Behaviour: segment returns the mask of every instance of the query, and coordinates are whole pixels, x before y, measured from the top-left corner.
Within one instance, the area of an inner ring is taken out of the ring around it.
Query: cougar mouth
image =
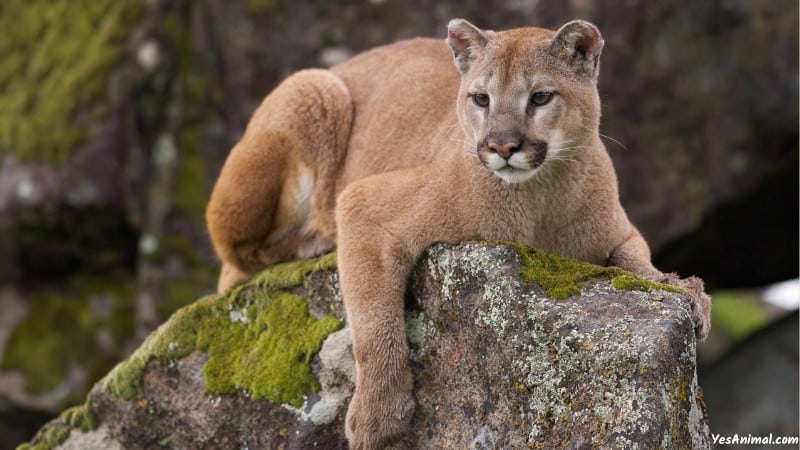
[[[485,144],[479,145],[478,150],[478,155],[482,163],[496,175],[508,183],[518,183],[526,181],[532,178],[545,160],[548,152],[548,144],[543,141],[531,141],[527,139],[523,139],[521,145],[507,157],[504,157],[492,150]]]
[[[498,169],[493,169],[494,174],[509,184],[522,183],[532,178],[535,174],[537,170],[536,168],[519,168],[509,164],[508,164]]]

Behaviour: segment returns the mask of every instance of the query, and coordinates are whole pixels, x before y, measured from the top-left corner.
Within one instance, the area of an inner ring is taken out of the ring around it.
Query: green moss
[[[327,335],[342,327],[341,321],[329,316],[318,320],[310,316],[306,300],[281,290],[301,284],[305,275],[314,270],[332,267],[335,263],[335,255],[329,255],[313,260],[296,261],[275,266],[263,272],[253,280],[223,295],[209,296],[179,310],[143,343],[141,347],[127,360],[117,366],[104,380],[105,387],[115,395],[127,399],[134,397],[141,383],[141,378],[148,362],[154,358],[166,362],[182,358],[197,349],[209,354],[204,370],[207,393],[226,394],[243,390],[254,399],[267,399],[273,402],[300,406],[306,393],[320,388],[311,372],[310,363]]]
[[[677,293],[687,293],[684,289],[671,285],[649,281],[635,275],[628,273],[615,276],[611,281],[612,287],[618,290],[631,290],[648,292],[652,290],[660,290]]]
[[[267,399],[275,403],[289,403],[297,407],[302,405],[304,395],[310,390],[319,391],[319,386],[310,371],[311,359],[319,350],[326,336],[341,327],[341,321],[329,316],[319,320],[310,317],[306,300],[297,296],[276,291],[266,292],[252,297],[252,304],[246,309],[247,325],[232,324],[228,316],[211,318],[198,332],[198,348],[208,353],[209,359],[204,367],[207,392],[221,394],[232,393],[239,389],[245,389],[254,400]]]
[[[68,438],[72,430],[71,428],[60,422],[47,424],[37,435],[34,440],[35,444],[23,444],[17,447],[17,450],[50,450],[56,448]]]
[[[518,253],[522,259],[523,264],[520,270],[520,276],[527,282],[535,281],[549,296],[558,299],[563,299],[580,293],[579,284],[599,277],[610,278],[626,273],[620,269],[612,267],[603,267],[588,263],[571,260],[518,244],[509,244],[517,249]]]
[[[66,410],[61,413],[58,418],[46,424],[36,435],[32,441],[34,443],[25,443],[18,446],[16,450],[48,450],[55,449],[67,439],[74,428],[86,432],[96,429],[98,425],[98,420],[88,403],[82,405],[73,407]]]
[[[124,55],[124,41],[131,26],[138,18],[143,8],[142,1],[86,0],[58,0],[33,2],[24,0],[6,0],[0,10],[0,84],[0,91],[4,93],[0,98],[0,152],[10,152],[25,160],[59,163],[65,161],[72,149],[90,137],[92,125],[109,112],[102,99],[107,95],[110,73]]]
[[[70,408],[61,413],[60,417],[69,427],[80,430],[84,432],[90,431],[96,429],[98,425],[98,420],[94,412],[87,402],[86,404]]]
[[[752,296],[745,291],[726,290],[714,292],[711,314],[711,320],[716,329],[724,332],[736,341],[740,341],[767,324],[771,318],[765,309],[761,308]]]
[[[551,297],[561,300],[580,293],[579,284],[598,278],[610,279],[613,287],[619,290],[631,290],[648,291],[658,289],[672,292],[685,293],[685,291],[677,287],[648,281],[638,276],[615,267],[605,267],[569,259],[531,248],[520,244],[503,242],[503,244],[512,246],[516,249],[522,260],[520,275],[525,282],[535,282]]]
[[[213,310],[221,296],[210,296],[201,299],[190,305],[179,310],[165,323],[152,333],[132,355],[113,369],[102,382],[110,392],[119,397],[126,399],[130,399],[134,397],[141,383],[141,378],[148,362],[152,359],[157,358],[163,361],[170,361],[177,360],[191,353],[196,347],[196,334],[202,323],[203,318]]]
[[[10,336],[3,359],[0,363],[0,370],[17,370],[25,376],[27,390],[35,395],[53,390],[66,380],[70,366],[76,364],[88,370],[88,383],[93,383],[109,370],[121,354],[104,352],[98,350],[97,335],[104,329],[112,336],[116,349],[121,349],[126,340],[132,336],[134,327],[132,301],[135,282],[125,274],[105,277],[84,276],[73,279],[63,292],[49,291],[31,298],[28,316],[14,328]],[[72,402],[83,394],[81,388],[74,389],[64,402]]]
[[[309,260],[298,260],[274,266],[258,275],[252,280],[259,285],[273,287],[279,289],[283,289],[293,287],[301,284],[306,274],[316,271],[332,269],[336,267],[336,253],[329,253],[318,258]]]

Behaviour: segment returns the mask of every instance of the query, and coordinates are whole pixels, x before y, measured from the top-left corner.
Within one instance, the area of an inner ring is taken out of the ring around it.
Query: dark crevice
[[[683,276],[696,274],[705,280],[707,289],[763,286],[770,283],[798,277],[798,231],[800,227],[798,219],[798,162],[796,153],[771,176],[766,176],[750,193],[728,202],[722,203],[707,213],[704,220],[698,229],[667,244],[654,257],[654,264],[664,271],[674,271]]]
[[[138,232],[130,226],[122,215],[96,207],[74,208],[63,204],[43,211],[39,209],[21,212],[12,222],[13,226],[8,232],[13,238],[6,243],[11,249],[18,273],[0,274],[4,282],[16,279],[26,282],[32,282],[69,276],[76,273],[86,272],[100,274],[123,270],[134,273],[138,248]]]

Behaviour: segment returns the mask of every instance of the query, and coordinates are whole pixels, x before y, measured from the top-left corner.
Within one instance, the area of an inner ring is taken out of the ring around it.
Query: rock
[[[418,407],[412,423],[412,448],[551,448],[555,447],[670,448],[710,448],[710,436],[703,401],[697,384],[693,328],[685,298],[658,285],[639,282],[621,271],[570,261],[520,246],[472,242],[454,246],[437,244],[421,258],[408,286],[407,330],[412,353]],[[95,385],[84,405],[68,411],[42,429],[33,442],[77,448],[101,441],[104,448],[315,448],[347,448],[343,433],[343,419],[354,384],[349,331],[344,325],[333,255],[321,259],[277,265],[227,294],[206,297],[178,311],[131,356]],[[648,290],[619,290],[613,286]]]

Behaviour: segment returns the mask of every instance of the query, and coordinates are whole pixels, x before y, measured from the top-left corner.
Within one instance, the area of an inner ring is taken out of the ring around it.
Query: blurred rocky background
[[[65,407],[81,401],[92,384],[176,309],[213,290],[217,266],[202,223],[205,203],[220,165],[263,96],[283,78],[300,68],[329,66],[367,48],[413,36],[443,37],[448,19],[462,16],[485,28],[499,29],[530,25],[554,28],[575,17],[597,23],[605,38],[599,89],[605,109],[601,129],[618,172],[623,203],[652,246],[655,264],[661,269],[702,276],[715,296],[713,335],[701,350],[700,382],[706,392],[712,433],[797,435],[798,355],[797,280],[782,291],[765,287],[798,276],[798,3],[792,0],[674,0],[655,2],[620,0],[399,1],[177,0],[4,0],[0,7],[0,448],[13,448]]]

